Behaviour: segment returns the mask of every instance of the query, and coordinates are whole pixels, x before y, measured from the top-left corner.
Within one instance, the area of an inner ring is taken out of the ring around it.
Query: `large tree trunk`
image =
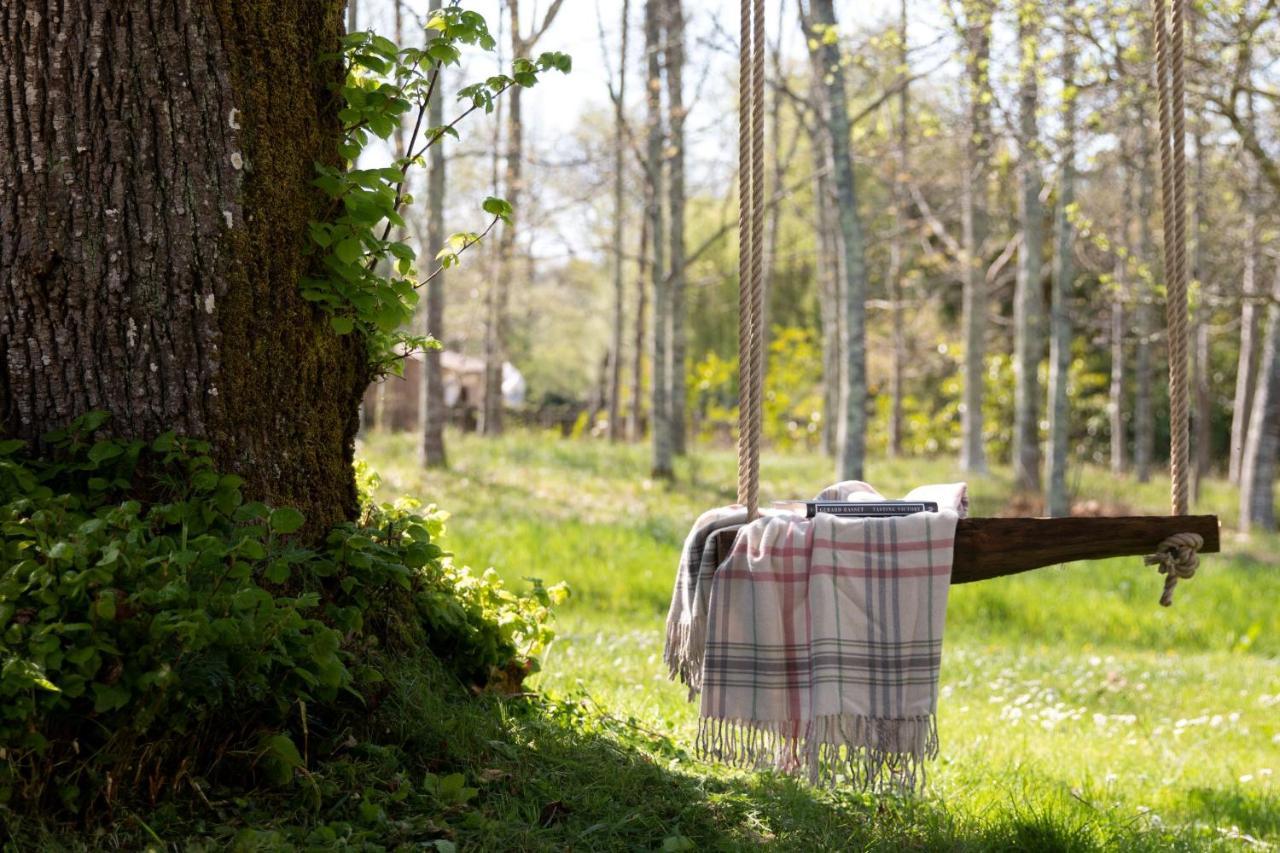
[[[351,464],[359,398],[370,376],[365,346],[356,336],[335,336],[323,315],[301,298],[298,283],[307,268],[307,223],[321,214],[325,199],[311,186],[316,161],[335,162],[339,127],[331,88],[344,70],[332,59],[343,27],[343,3],[289,0],[273,3],[196,0],[178,4],[141,0],[66,5],[55,13],[40,0],[15,0],[0,6],[0,229],[0,434],[32,440],[92,409],[111,412],[111,433],[143,438],[171,430],[209,440],[218,465],[241,475],[253,497],[303,509],[314,531],[351,516],[357,504]]]
[[[653,291],[653,339],[651,393],[652,476],[669,480],[673,475],[673,450],[668,393],[668,334],[671,323],[671,305],[667,283],[664,244],[665,237],[663,207],[661,195],[664,134],[661,105],[661,38],[662,0],[645,0],[645,29],[647,73],[646,215],[649,222],[651,249],[649,268]]]
[[[906,185],[909,175],[909,86],[904,82],[899,95],[895,155],[896,174],[892,183],[894,214],[893,231],[890,246],[888,279],[891,307],[891,341],[890,410],[888,444],[888,454],[892,457],[900,456],[903,426],[903,377],[905,357],[905,338],[903,324],[903,304],[905,268],[904,251],[907,225],[909,221],[909,195]],[[908,24],[906,0],[901,0],[899,11],[899,29],[898,74],[908,75]]]
[[[1267,320],[1262,343],[1257,387],[1255,391],[1240,473],[1240,529],[1246,531],[1253,529],[1272,531],[1276,529],[1273,492],[1278,452],[1280,452],[1280,267],[1271,290],[1272,301],[1267,310]]]
[[[1015,333],[1014,359],[1015,393],[1013,444],[1013,462],[1015,483],[1021,490],[1038,491],[1040,486],[1040,449],[1039,445],[1040,387],[1038,371],[1043,352],[1043,301],[1041,276],[1043,243],[1043,213],[1040,198],[1041,184],[1037,127],[1038,89],[1037,72],[1038,32],[1042,15],[1034,2],[1024,2],[1018,9],[1018,39],[1021,50],[1019,91],[1018,176],[1019,217],[1023,238],[1020,248],[1014,311]]]
[[[993,12],[990,0],[965,0],[965,57],[968,110],[962,194],[963,259],[964,264],[963,317],[965,355],[962,423],[961,469],[983,473],[987,466],[985,453],[983,412],[987,302],[984,248],[987,236],[987,201],[989,188],[992,135],[989,67],[992,18]]]
[[[444,399],[441,353],[437,348],[424,352],[421,390],[419,397],[419,422],[421,433],[420,458],[427,467],[443,467],[448,465],[443,432],[448,417]],[[444,137],[431,146],[428,179],[428,205],[425,256],[430,259],[445,244],[444,207],[446,180],[444,146],[446,141]],[[445,273],[441,272],[427,286],[424,332],[444,342]],[[443,97],[433,97],[429,105],[428,123],[432,128],[443,125]],[[443,92],[445,69],[437,70],[436,89]],[[429,11],[433,12],[441,8],[441,0],[430,0]]]
[[[830,148],[842,251],[843,297],[843,377],[839,420],[837,432],[838,454],[836,473],[838,479],[859,479],[863,476],[867,401],[865,335],[865,302],[867,286],[863,231],[858,211],[858,200],[850,140],[850,122],[839,40],[825,35],[836,30],[836,21],[832,0],[812,0],[811,20],[806,16],[802,20],[811,49],[814,71],[825,83],[825,131]],[[823,35],[815,36],[815,28],[822,29]]]
[[[686,344],[685,321],[686,295],[685,244],[685,109],[683,99],[683,78],[685,27],[682,0],[666,0],[664,53],[668,101],[668,147],[669,271],[670,356],[668,367],[668,427],[673,454],[684,455],[686,440]]]
[[[1071,213],[1075,198],[1076,96],[1074,88],[1075,66],[1075,51],[1070,35],[1064,35],[1061,62],[1061,79],[1063,84],[1061,175],[1055,218],[1056,268],[1053,280],[1051,312],[1049,393],[1049,452],[1046,500],[1047,515],[1058,517],[1071,514],[1066,479],[1070,430],[1070,413],[1068,397],[1068,384],[1072,334],[1068,304],[1073,282],[1074,225],[1071,221]],[[1072,15],[1072,3],[1064,6],[1064,16]]]
[[[614,313],[610,355],[608,402],[609,437],[611,442],[618,442],[623,436],[623,424],[621,419],[622,363],[625,316],[624,241],[626,221],[625,198],[626,159],[628,142],[626,125],[625,102],[629,52],[629,0],[623,0],[620,15],[620,37],[619,76],[617,89],[610,92],[615,111],[613,204],[614,216],[612,241],[614,298]]]

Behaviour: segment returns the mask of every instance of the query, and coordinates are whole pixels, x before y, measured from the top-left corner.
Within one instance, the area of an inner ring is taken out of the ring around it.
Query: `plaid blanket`
[[[668,624],[667,661],[673,675],[702,694],[698,752],[737,765],[804,773],[814,782],[831,782],[841,775],[872,789],[914,789],[923,783],[923,761],[937,752],[936,711],[937,682],[956,519],[968,509],[963,483],[915,489],[906,499],[938,501],[941,511],[898,518],[851,519],[822,515],[812,519],[772,512],[743,527],[740,506],[705,513],[686,542]],[[742,526],[730,557],[716,567],[709,535],[735,523]],[[880,495],[864,483],[849,481],[823,491],[821,499],[880,500]]]

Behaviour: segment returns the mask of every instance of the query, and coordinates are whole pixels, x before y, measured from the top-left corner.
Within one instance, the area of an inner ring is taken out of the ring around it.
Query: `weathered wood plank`
[[[1197,533],[1205,539],[1202,553],[1216,553],[1220,550],[1219,521],[1216,516],[1152,516],[1077,518],[962,518],[957,526],[952,583],[957,584],[985,580],[1075,561],[1150,554],[1166,537],[1183,532]],[[721,559],[728,555],[737,531],[729,530],[715,534],[716,546]]]

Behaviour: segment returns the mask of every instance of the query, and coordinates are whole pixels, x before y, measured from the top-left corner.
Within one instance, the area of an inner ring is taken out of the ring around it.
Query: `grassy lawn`
[[[514,585],[529,577],[568,582],[574,595],[560,610],[559,635],[533,685],[547,696],[591,711],[575,723],[594,746],[578,755],[572,743],[559,743],[567,767],[581,776],[563,799],[569,817],[553,837],[529,836],[528,845],[600,850],[644,840],[652,849],[734,849],[767,844],[783,849],[1169,849],[1264,847],[1280,844],[1280,541],[1234,535],[1234,492],[1220,482],[1205,483],[1199,509],[1224,517],[1224,554],[1206,558],[1199,577],[1179,587],[1173,609],[1159,608],[1160,577],[1136,559],[1081,564],[954,588],[950,600],[939,713],[943,756],[931,770],[928,795],[919,800],[878,802],[852,791],[815,791],[770,774],[744,774],[697,762],[691,752],[697,711],[661,665],[662,629],[680,543],[700,510],[733,501],[733,453],[699,448],[680,464],[675,487],[652,482],[647,475],[647,449],[523,433],[492,441],[451,434],[451,472],[422,472],[408,435],[373,435],[360,450],[383,479],[383,496],[414,495],[451,511],[448,543],[461,563],[495,568]],[[830,481],[830,464],[818,456],[769,453],[763,463],[762,494],[769,498],[809,496]],[[1075,484],[1079,496],[1141,512],[1167,512],[1167,480],[1138,484],[1086,469]],[[951,461],[873,462],[867,479],[888,495],[902,494],[914,484],[962,479]],[[974,515],[994,514],[1006,506],[1009,490],[1006,471],[970,482]],[[662,775],[655,788],[629,791],[616,762],[591,763],[600,748]],[[670,797],[665,811],[637,801]]]

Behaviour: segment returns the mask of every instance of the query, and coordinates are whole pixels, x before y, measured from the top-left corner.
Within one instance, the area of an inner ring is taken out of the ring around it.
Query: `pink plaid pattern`
[[[935,714],[942,639],[956,524],[965,507],[963,484],[932,488],[929,500],[937,500],[942,511],[895,518],[841,518],[825,514],[810,520],[788,515],[761,518],[741,528],[732,553],[715,571],[711,586],[701,678],[701,722],[698,746],[705,755],[738,764],[806,773],[814,782],[844,777],[872,788],[915,788],[923,781],[922,762],[937,753]]]

